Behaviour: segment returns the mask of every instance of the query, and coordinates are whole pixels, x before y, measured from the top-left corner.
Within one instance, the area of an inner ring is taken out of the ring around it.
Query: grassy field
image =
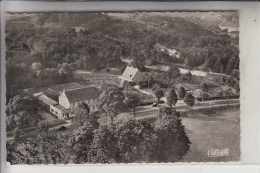
[[[232,108],[228,110],[216,111],[206,111],[195,114],[191,117],[183,117],[182,120],[183,124],[186,128],[186,132],[192,143],[190,150],[184,158],[182,162],[220,162],[235,161],[239,161],[240,157],[240,112],[238,108]],[[211,157],[207,156],[210,149],[219,149],[217,150],[229,149],[229,156]]]
[[[108,72],[107,72],[104,70],[102,70],[98,72],[94,72],[82,70],[79,70],[74,72],[74,76],[79,79],[81,80],[76,82],[78,82],[83,85],[94,85],[98,87],[103,85],[104,83],[116,85],[119,85],[118,72],[119,74],[118,70],[111,70]]]

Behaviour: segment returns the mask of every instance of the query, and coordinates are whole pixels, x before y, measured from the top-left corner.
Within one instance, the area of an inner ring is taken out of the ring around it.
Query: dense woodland
[[[97,70],[109,67],[115,67],[124,68],[125,64],[120,60],[125,59],[132,59],[134,65],[144,70],[144,65],[151,65],[161,63],[176,63],[185,65],[191,69],[197,67],[207,70],[223,73],[230,74],[233,69],[239,69],[239,63],[238,38],[230,36],[219,29],[219,35],[207,28],[178,17],[170,17],[157,15],[153,16],[146,13],[135,13],[138,17],[127,19],[116,18],[104,13],[39,13],[37,14],[8,14],[6,22],[6,60],[7,100],[12,97],[18,94],[19,89],[44,86],[69,82],[74,80],[72,73],[76,69]],[[165,51],[160,50],[157,45],[161,45],[169,49],[174,49],[179,52],[179,58],[175,55],[170,55]]]

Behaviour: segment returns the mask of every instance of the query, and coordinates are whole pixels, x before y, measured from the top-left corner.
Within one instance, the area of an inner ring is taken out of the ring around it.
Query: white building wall
[[[62,115],[62,111],[51,105],[50,106],[50,111],[57,116],[58,116],[59,119],[64,119],[64,117]]]
[[[64,92],[62,92],[62,93],[59,97],[59,104],[64,107],[68,109],[71,107],[71,106]]]

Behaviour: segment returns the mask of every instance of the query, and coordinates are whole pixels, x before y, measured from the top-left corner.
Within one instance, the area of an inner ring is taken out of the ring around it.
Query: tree
[[[40,109],[41,105],[37,99],[36,98],[28,97],[27,96],[23,97],[19,95],[16,96],[9,100],[6,111],[7,115],[7,130],[13,130],[17,128],[23,131],[23,129],[30,126],[34,126],[37,127],[41,119],[41,117],[38,113],[39,109]]]
[[[152,85],[152,89],[154,92],[161,89],[161,86],[157,83],[156,83]]]
[[[132,108],[134,109],[134,115],[135,117],[135,107],[139,105],[140,101],[140,97],[137,95],[139,94],[133,91],[128,91],[130,92],[127,92],[125,96],[126,96],[126,103],[127,107]]]
[[[157,99],[158,104],[160,100],[163,96],[164,98],[164,92],[161,90],[157,90],[156,92],[155,90],[155,95]]]
[[[75,157],[74,157],[73,161],[78,164],[83,163],[90,163],[92,158],[89,156],[91,151],[91,148],[94,137],[94,133],[95,127],[89,123],[87,121],[83,126],[79,127],[80,128],[76,131],[74,133],[71,140],[71,146],[72,152],[73,152]]]
[[[172,106],[173,104],[175,106],[178,100],[177,93],[176,95],[175,91],[173,87],[167,97],[167,103],[171,108]]]
[[[179,77],[180,75],[180,71],[178,67],[174,65],[170,66],[170,67],[167,71],[166,73],[168,78],[170,79]]]
[[[6,66],[6,100],[8,104],[9,100],[9,99],[14,97],[17,95],[21,94],[21,89],[29,88],[33,86],[34,84],[33,77],[34,79],[35,74],[36,73],[24,63],[18,62],[12,59],[7,59]]]
[[[124,93],[131,91],[134,91],[135,89],[131,84],[130,82],[126,82],[124,86],[124,90],[123,88]]]
[[[90,150],[89,154],[91,159],[91,163],[115,163],[118,156],[117,140],[115,136],[115,126],[114,124],[111,124],[107,125],[100,125],[98,129],[95,132],[92,144],[92,150]],[[79,151],[81,150],[79,147]]]
[[[185,129],[179,117],[179,113],[173,108],[169,107],[165,108],[160,108],[159,113],[156,118],[156,120],[154,123],[154,129],[157,135],[155,153],[157,162],[173,162],[177,161],[183,157],[188,151],[191,143],[185,132]]]
[[[62,164],[60,163],[67,164],[70,160],[71,154],[70,146],[68,140],[68,136],[63,134],[51,133],[44,133],[44,132],[33,138],[28,138],[25,140],[17,142],[11,143],[13,144],[7,143],[7,161],[11,163],[12,164]]]
[[[117,145],[118,153],[116,161],[119,163],[128,163],[139,162],[137,163],[144,162],[148,162],[152,160],[153,158],[154,153],[156,136],[154,131],[152,127],[145,123],[138,121],[131,116],[126,115],[117,122],[115,132],[115,136],[117,140]]]
[[[234,87],[237,93],[241,92],[240,91],[239,81],[237,81]]]
[[[101,91],[102,91],[99,97],[99,101],[98,106],[100,110],[100,111],[104,111],[106,115],[110,117],[112,122],[114,117],[118,112],[122,110],[122,109],[125,105],[124,103],[125,97],[123,93],[118,87],[113,85],[106,84],[101,87]]]
[[[179,99],[183,99],[185,97],[186,93],[186,91],[184,87],[182,86],[180,87],[179,87],[177,91]]]
[[[99,129],[95,131],[93,142],[93,149],[91,154],[93,157],[92,163],[119,163],[148,162],[152,160],[154,152],[155,146],[154,147],[156,137],[155,133],[151,125],[146,124],[136,120],[131,116],[125,115],[114,124],[111,124],[99,127]]]
[[[226,73],[228,74],[232,74],[232,71],[235,69],[239,69],[239,57],[237,53],[235,56],[231,57],[227,65],[226,69]]]
[[[207,84],[203,82],[201,85],[201,89],[206,92],[207,92],[209,88]]]
[[[233,93],[231,88],[229,86],[228,89],[225,90],[225,95],[227,98],[227,106],[229,103],[229,99],[230,97]]]
[[[94,126],[92,127],[98,128],[99,124],[97,120],[98,119],[97,115],[93,114],[95,113],[90,113],[90,109],[88,105],[87,104],[83,102],[84,103],[80,103],[76,109],[76,115],[74,120],[74,124],[78,127],[79,127],[85,124],[85,123],[89,123]]]
[[[66,63],[63,63],[60,67],[58,71],[59,76],[60,74],[61,83],[67,83],[72,81],[73,79],[73,71],[71,67],[72,66]]]
[[[189,81],[192,79],[192,75],[190,71],[187,71],[189,72],[184,75],[187,76]]]
[[[239,93],[240,89],[239,84],[240,79],[239,77],[240,75],[238,74],[240,74],[238,70],[233,70],[230,76],[225,82],[225,84],[229,85],[230,87],[234,87],[237,93]]]
[[[133,66],[137,68],[141,71],[145,71],[146,70],[145,65],[145,60],[139,55],[134,55],[132,63]]]
[[[184,98],[185,99],[183,99],[186,104],[191,107],[194,105],[195,101],[195,99],[193,95],[189,93],[187,93]]]

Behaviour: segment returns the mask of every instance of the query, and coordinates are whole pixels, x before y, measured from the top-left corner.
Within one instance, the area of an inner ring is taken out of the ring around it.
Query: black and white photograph
[[[168,11],[160,12],[156,11],[146,12],[139,11],[127,12],[99,12],[71,12],[5,13],[6,99],[6,162],[11,165],[86,164],[141,163],[179,163],[202,162],[240,162],[240,98],[239,11]]]

